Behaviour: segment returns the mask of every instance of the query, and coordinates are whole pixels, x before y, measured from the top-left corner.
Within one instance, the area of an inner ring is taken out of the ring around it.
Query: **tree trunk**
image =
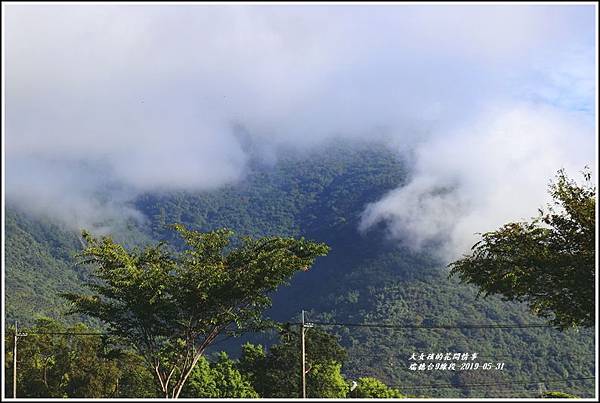
[[[164,381],[163,382],[163,378],[161,372],[159,368],[160,367],[160,363],[158,363],[158,364],[154,366],[155,373],[155,377],[159,384],[161,390],[164,395],[165,398],[169,398],[168,382]]]
[[[196,355],[196,356],[189,367],[183,374],[183,376],[182,376],[174,387],[173,394],[173,398],[178,398],[188,378],[195,367],[198,361],[202,355],[202,353],[201,353]]]

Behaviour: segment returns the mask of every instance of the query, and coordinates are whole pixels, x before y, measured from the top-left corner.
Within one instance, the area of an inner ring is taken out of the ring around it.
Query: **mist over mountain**
[[[477,290],[447,278],[446,264],[469,250],[479,234],[509,222],[529,219],[548,201],[547,186],[559,168],[575,179],[587,164],[596,178],[597,9],[592,5],[334,5],[231,5],[9,4],[2,8],[5,39],[5,263],[6,321],[27,325],[43,315],[70,321],[87,320],[80,317],[65,318],[66,303],[59,295],[66,291],[82,291],[89,269],[76,264],[81,228],[108,235],[129,247],[164,241],[179,245],[170,225],[178,222],[201,232],[225,226],[244,236],[302,236],[331,245],[331,253],[274,294],[270,317],[283,322],[297,321],[301,309],[314,321],[426,326],[471,323],[540,323],[524,306],[494,298],[476,298]],[[561,332],[547,328],[485,329],[427,329],[353,328],[335,325],[325,329],[337,335],[350,356],[342,371],[350,379],[371,375],[401,389],[421,384],[451,384],[453,388],[428,391],[428,397],[496,397],[518,392],[523,386],[499,386],[477,391],[460,385],[587,377],[594,373],[594,329]],[[417,373],[406,370],[412,352],[477,351],[483,358],[507,364],[504,372]],[[593,379],[563,383],[561,389],[584,397],[593,395]],[[274,334],[250,334],[246,339],[271,344]],[[236,355],[240,339],[219,346]]]
[[[542,204],[548,179],[562,166],[573,173],[593,163],[594,127],[594,14],[592,6],[525,6],[507,5],[456,7],[443,5],[374,7],[332,6],[287,7],[240,5],[233,7],[152,5],[147,7],[100,5],[81,7],[62,5],[32,7],[14,4],[6,8],[6,198],[35,214],[59,218],[73,228],[89,227],[104,233],[125,220],[143,218],[131,205],[144,192],[209,190],[243,181],[250,161],[256,154],[269,163],[278,159],[282,149],[303,153],[334,140],[381,141],[411,163],[411,180],[406,189],[397,189],[364,211],[363,230],[377,222],[387,222],[390,235],[411,232],[414,248],[441,239],[447,240],[443,256],[459,255],[472,240],[475,228],[484,230],[508,219],[519,219]],[[500,204],[512,194],[520,194],[518,203]],[[439,189],[453,188],[440,198]],[[447,212],[440,222],[440,208]]]
[[[447,271],[435,248],[444,246],[442,242],[419,249],[408,247],[409,233],[400,244],[390,237],[383,222],[362,233],[358,229],[364,207],[410,181],[406,163],[384,145],[342,145],[337,143],[309,155],[288,154],[272,165],[252,164],[244,181],[212,191],[148,192],[138,197],[133,207],[144,216],[143,224],[133,219],[121,226],[127,230],[112,235],[129,246],[162,240],[179,244],[169,224],[177,222],[202,231],[223,227],[234,229],[241,236],[286,235],[322,241],[331,246],[331,252],[309,271],[296,274],[289,286],[281,288],[274,294],[269,316],[283,322],[295,322],[303,308],[310,321],[432,326],[477,323],[540,323],[523,305],[501,301],[498,297],[477,299],[475,289],[447,278]],[[411,394],[410,386],[431,383],[499,383],[588,376],[593,373],[594,329],[562,332],[552,329],[451,329],[427,330],[327,327],[327,331],[337,334],[350,356],[342,371],[351,379],[372,375]],[[86,267],[75,266],[73,256],[80,248],[78,234],[59,222],[39,219],[9,204],[7,211],[6,318],[25,326],[41,314],[64,319],[65,302],[56,296],[61,292],[81,289],[87,275]],[[412,352],[476,351],[487,360],[506,362],[507,370],[503,372],[448,373],[436,371],[425,374],[408,371],[408,358]],[[465,397],[506,396],[507,390],[521,390],[522,385],[492,387],[485,391],[459,388],[427,391],[427,396]],[[234,357],[244,339],[271,345],[276,340],[275,334],[254,334],[219,345],[214,349],[227,349]],[[593,395],[593,381],[567,383],[562,389],[581,396]],[[86,318],[65,318],[74,321]]]

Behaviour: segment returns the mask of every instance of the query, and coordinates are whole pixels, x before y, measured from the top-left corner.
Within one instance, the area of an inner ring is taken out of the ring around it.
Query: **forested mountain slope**
[[[5,308],[6,320],[11,323],[17,320],[22,324],[31,324],[36,316],[43,314],[53,316],[60,311],[65,304],[57,294],[64,290],[79,290],[84,279],[84,273],[74,265],[73,254],[81,247],[76,233],[68,231],[59,224],[39,218],[33,218],[10,206],[6,210],[5,235],[5,283],[6,303]]]
[[[337,145],[313,153],[285,156],[272,166],[253,163],[244,181],[209,192],[179,192],[146,194],[135,200],[135,206],[149,221],[126,236],[142,231],[144,240],[174,239],[168,224],[180,221],[194,229],[207,230],[224,226],[234,229],[240,235],[294,235],[326,242],[333,248],[311,271],[296,276],[290,286],[276,292],[271,316],[282,321],[297,321],[300,310],[306,309],[310,320],[322,322],[424,326],[474,324],[543,323],[527,313],[525,307],[495,298],[475,299],[476,290],[448,279],[446,270],[430,251],[415,252],[405,249],[386,239],[383,227],[362,234],[357,231],[359,217],[366,203],[374,201],[406,180],[409,171],[400,160],[383,146],[363,145]],[[552,390],[561,390],[583,396],[593,394],[593,382],[588,380],[564,380],[593,376],[594,339],[592,330],[561,332],[547,328],[495,329],[484,328],[432,329],[396,329],[321,325],[338,335],[349,352],[349,359],[343,370],[350,378],[372,374],[411,395],[440,396],[528,396],[538,387],[536,380],[546,380],[545,387]],[[6,273],[7,319],[28,323],[36,313],[54,314],[62,304],[57,293],[79,287],[84,277],[82,269],[74,268],[72,256],[79,246],[77,235],[49,222],[33,219],[9,206],[7,213]],[[412,371],[408,369],[411,353],[442,353],[477,352],[483,362],[505,362],[504,370]],[[417,388],[432,384],[476,386]],[[269,341],[269,336],[255,335],[256,340]],[[228,347],[234,350],[239,341],[234,341]]]

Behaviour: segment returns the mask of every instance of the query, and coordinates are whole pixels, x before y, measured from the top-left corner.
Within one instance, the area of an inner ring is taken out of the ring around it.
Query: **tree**
[[[403,398],[408,397],[401,393],[398,389],[390,388],[378,379],[370,377],[362,377],[357,380],[356,388],[353,391],[349,393],[349,397],[356,398]]]
[[[547,391],[543,393],[542,397],[545,398],[573,398],[577,399],[579,397],[574,395],[558,391]]]
[[[52,398],[75,397],[99,398],[106,397],[156,397],[156,390],[152,380],[152,376],[140,362],[138,357],[133,354],[113,349],[104,337],[90,334],[91,329],[81,323],[67,327],[56,321],[48,318],[43,318],[36,321],[35,325],[29,328],[20,328],[20,333],[27,334],[18,339],[18,363],[17,396],[29,398]],[[12,395],[12,354],[14,327],[6,332],[6,396]],[[84,335],[74,335],[69,333],[75,333]]]
[[[458,275],[462,282],[477,285],[485,296],[492,294],[501,294],[504,300],[527,302],[532,312],[540,317],[551,318],[551,323],[562,329],[577,326],[590,327],[594,326],[595,242],[595,203],[596,191],[592,184],[589,170],[584,171],[585,184],[581,186],[571,180],[560,169],[554,182],[550,184],[550,193],[554,200],[544,213],[540,208],[539,215],[530,222],[508,223],[498,230],[483,234],[481,240],[472,247],[472,254],[450,264],[450,275]]]
[[[255,398],[259,397],[252,387],[247,378],[243,376],[235,366],[235,362],[231,360],[225,352],[221,352],[218,359],[212,367],[213,375],[218,389],[220,393],[217,397],[230,398]]]
[[[84,231],[83,237],[87,245],[80,256],[82,263],[93,265],[92,282],[87,284],[95,295],[64,294],[74,304],[71,312],[88,315],[104,322],[116,339],[129,344],[143,356],[164,396],[177,398],[203,353],[217,338],[235,336],[247,331],[264,329],[273,323],[262,318],[262,312],[271,305],[270,293],[283,284],[298,270],[307,270],[318,256],[326,255],[329,248],[325,245],[301,239],[270,237],[255,239],[243,237],[232,246],[233,232],[225,229],[205,233],[189,230],[181,225],[174,225],[175,229],[184,241],[184,251],[177,252],[163,243],[139,249],[128,250],[108,237],[97,239]]]
[[[244,377],[236,367],[236,363],[228,357],[225,352],[221,352],[216,362],[210,364],[204,356],[200,359],[193,372],[181,395],[182,397],[205,398],[255,398],[259,397],[246,377]]]
[[[261,397],[276,398],[287,398],[300,396],[301,382],[300,340],[298,332],[285,327],[280,333],[280,343],[272,346],[267,353],[261,345],[244,344],[238,365],[241,373],[248,377],[255,389]],[[306,333],[307,389],[307,397],[316,398],[340,398],[346,396],[348,387],[341,373],[341,367],[347,354],[335,337],[316,328],[311,328]]]

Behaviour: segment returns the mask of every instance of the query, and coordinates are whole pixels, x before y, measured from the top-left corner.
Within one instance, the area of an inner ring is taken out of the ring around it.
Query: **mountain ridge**
[[[205,231],[220,227],[232,228],[239,235],[259,236],[270,235],[301,236],[330,244],[332,251],[308,272],[298,274],[289,285],[275,293],[270,316],[281,321],[296,321],[300,310],[307,309],[310,320],[325,322],[378,323],[425,325],[480,323],[542,323],[522,305],[504,302],[499,298],[477,299],[475,289],[447,278],[447,270],[432,251],[414,251],[389,240],[382,224],[364,233],[358,232],[358,224],[364,207],[405,182],[410,173],[408,167],[395,153],[382,145],[332,145],[318,152],[285,156],[274,164],[252,168],[242,182],[210,191],[149,193],[139,196],[133,206],[147,218],[148,224],[131,223],[131,233],[120,236],[127,242],[134,242],[140,232],[142,241],[176,241],[168,224],[180,222],[193,229]],[[331,326],[327,330],[336,333],[349,352],[349,360],[343,370],[350,376],[373,375],[392,385],[405,386],[433,383],[467,384],[581,376],[593,373],[595,364],[588,357],[594,350],[593,332],[589,330],[561,332],[551,329],[514,329],[398,330]],[[86,270],[73,268],[73,255],[79,246],[76,233],[67,231],[50,222],[31,218],[7,206],[7,321],[27,322],[27,314],[60,312],[57,292],[81,287]],[[470,349],[487,358],[507,357],[506,372],[458,371],[454,373],[438,371],[419,373],[408,370],[408,358],[412,352],[465,351]],[[438,395],[447,397],[476,396],[477,391],[466,388],[436,391]],[[566,389],[578,395],[594,395],[591,383],[574,383]],[[268,335],[250,335],[244,339],[268,343],[274,338]],[[225,347],[235,350],[240,339]],[[492,387],[485,396],[495,396]]]

